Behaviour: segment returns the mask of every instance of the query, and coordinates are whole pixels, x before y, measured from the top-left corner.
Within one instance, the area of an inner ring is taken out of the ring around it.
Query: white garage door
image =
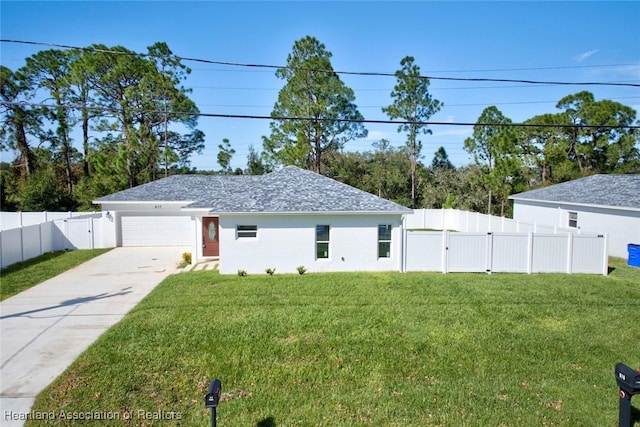
[[[122,246],[191,246],[191,224],[190,217],[186,216],[122,216]]]

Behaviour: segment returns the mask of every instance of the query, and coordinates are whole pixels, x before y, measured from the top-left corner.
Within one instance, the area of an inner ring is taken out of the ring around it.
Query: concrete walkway
[[[24,420],[16,420],[29,412],[36,396],[58,376],[91,344],[105,331],[117,322],[167,276],[175,272],[182,253],[190,249],[182,247],[147,247],[143,248],[116,248],[83,264],[0,303],[0,426],[23,426]]]

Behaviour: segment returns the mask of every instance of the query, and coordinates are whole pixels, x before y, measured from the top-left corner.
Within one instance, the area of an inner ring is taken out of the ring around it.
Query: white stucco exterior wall
[[[628,258],[627,244],[631,243],[640,244],[640,211],[625,210],[573,205],[544,203],[532,201],[514,200],[514,219],[526,222],[533,222],[564,227],[568,227],[569,212],[577,212],[578,216],[577,220],[578,226],[582,233],[608,234],[608,255],[617,257]]]
[[[401,215],[359,214],[294,214],[226,215],[219,215],[220,221],[220,273],[225,274],[236,274],[240,268],[250,274],[265,274],[266,268],[276,268],[276,273],[297,273],[296,268],[302,265],[310,272],[347,271],[400,271],[402,263],[402,250]],[[316,225],[330,225],[329,259],[316,259]],[[378,258],[378,225],[392,224],[391,258]],[[258,225],[258,234],[256,238],[236,238],[236,225]]]

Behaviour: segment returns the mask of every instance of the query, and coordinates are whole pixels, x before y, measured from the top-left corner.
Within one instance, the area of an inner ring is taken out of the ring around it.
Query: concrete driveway
[[[167,276],[176,271],[182,253],[191,249],[182,247],[147,247],[143,248],[116,248],[83,264],[0,303],[0,426],[21,426],[25,421],[16,419],[29,413],[35,397],[58,376],[91,344],[105,331],[117,322]]]

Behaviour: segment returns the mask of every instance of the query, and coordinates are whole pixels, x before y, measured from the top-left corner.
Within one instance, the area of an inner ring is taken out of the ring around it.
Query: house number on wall
[[[154,208],[157,209],[161,209],[162,207],[162,205],[155,205]]]

